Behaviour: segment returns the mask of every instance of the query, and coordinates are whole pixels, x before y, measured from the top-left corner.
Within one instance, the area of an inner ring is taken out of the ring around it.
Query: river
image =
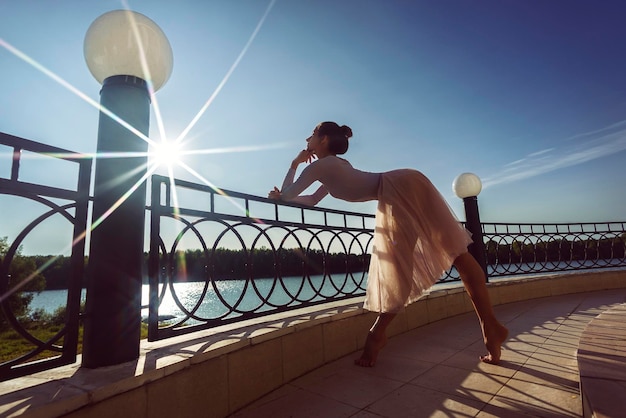
[[[265,304],[264,299],[275,305],[284,305],[293,300],[293,295],[297,295],[299,300],[321,300],[319,294],[330,296],[337,294],[336,287],[342,288],[345,293],[352,293],[357,287],[349,275],[347,282],[344,275],[333,277],[333,282],[323,276],[313,276],[303,284],[302,277],[293,277],[285,278],[276,286],[274,278],[260,278],[254,280],[254,287],[249,281],[246,287],[246,280],[225,280],[216,282],[217,293],[211,285],[205,286],[205,282],[191,282],[174,284],[174,295],[168,288],[159,307],[159,315],[179,317],[187,316],[184,311],[195,310],[195,314],[202,318],[215,318],[227,313],[228,309],[223,303],[234,306],[243,311],[268,310],[272,308],[259,308]],[[31,310],[41,309],[48,313],[52,313],[66,304],[67,290],[47,290],[35,294],[30,305]],[[149,297],[149,285],[142,285],[142,305],[147,305]],[[85,301],[86,290],[82,289],[81,301]],[[147,308],[143,308],[141,316],[147,316]],[[354,280],[359,280],[360,275],[355,274]]]
[[[217,292],[209,285],[205,287],[205,282],[178,283],[174,285],[175,296],[167,289],[159,308],[159,315],[179,317],[186,316],[185,312],[193,311],[200,318],[207,319],[220,317],[229,311],[225,304],[232,306],[236,305],[238,310],[247,312],[269,310],[265,305],[264,299],[275,305],[284,305],[293,299],[293,295],[298,295],[298,300],[321,300],[320,294],[331,297],[337,294],[336,288],[340,288],[346,293],[352,293],[357,286],[349,275],[347,282],[344,275],[333,275],[333,282],[321,276],[313,276],[303,284],[301,276],[284,278],[277,286],[273,278],[260,278],[254,280],[254,286],[249,282],[246,288],[246,280],[228,280],[216,282]],[[31,310],[41,309],[50,314],[66,303],[67,290],[48,290],[35,294],[30,306]],[[534,268],[532,264],[524,265],[498,265],[496,270],[501,272],[509,270],[520,269],[518,278]],[[142,305],[148,305],[149,285],[142,285]],[[619,267],[620,260],[606,260],[604,264]],[[490,277],[490,282],[514,277],[516,276],[502,276],[498,277]],[[86,292],[84,288],[80,300],[85,301]],[[353,280],[358,280],[361,276],[355,272]],[[566,267],[567,263],[557,263],[558,267]],[[147,316],[147,308],[143,308],[142,316]],[[446,286],[451,284],[436,284],[435,287]],[[591,261],[581,263],[591,265]],[[361,286],[366,286],[366,279]],[[533,275],[540,272],[529,272]]]

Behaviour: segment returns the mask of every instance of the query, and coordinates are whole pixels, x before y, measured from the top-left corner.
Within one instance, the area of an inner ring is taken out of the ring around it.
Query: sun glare
[[[95,229],[114,211],[145,181],[162,166],[166,169],[171,182],[174,183],[174,167],[180,167],[224,196],[229,197],[199,173],[183,162],[185,156],[201,154],[215,154],[235,152],[245,152],[282,147],[286,144],[266,144],[262,146],[241,146],[221,148],[212,148],[189,151],[184,149],[184,144],[188,134],[207,110],[227,82],[247,52],[262,27],[276,0],[270,0],[270,3],[239,55],[217,87],[185,129],[181,132],[176,140],[153,141],[133,126],[85,94],[77,88],[32,58],[0,38],[0,46],[40,71],[85,101],[110,117],[118,123],[148,143],[150,148],[148,154],[149,163],[146,174],[98,219],[92,223],[90,230]],[[165,127],[154,91],[149,83],[151,101],[154,109],[160,137],[165,139]],[[128,158],[145,157],[145,153],[109,152],[96,155],[84,154],[84,158]],[[233,200],[230,201],[247,214],[246,209]],[[125,10],[130,10],[126,0],[121,0]],[[142,51],[142,66],[146,67],[146,61]],[[137,43],[141,41],[136,30],[134,30]],[[178,206],[175,189],[173,198],[177,208]],[[78,238],[77,241],[85,238],[86,230],[84,235]],[[149,73],[148,68],[144,68],[144,73]],[[1,294],[0,301],[7,296]],[[62,157],[62,154],[55,154],[56,157]]]
[[[165,142],[160,142],[154,145],[152,150],[150,153],[153,163],[158,166],[165,166],[170,167],[178,164],[181,158],[182,145],[178,142],[170,141],[163,141]]]

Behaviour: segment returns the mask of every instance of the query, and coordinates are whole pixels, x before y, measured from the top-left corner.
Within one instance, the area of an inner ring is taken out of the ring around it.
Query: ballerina
[[[483,270],[467,248],[472,242],[470,234],[460,223],[436,188],[421,172],[411,169],[402,169],[379,173],[357,170],[346,160],[338,156],[347,152],[352,130],[346,125],[340,126],[334,122],[321,122],[313,131],[312,135],[306,139],[307,145],[293,160],[280,189],[276,187],[269,193],[269,198],[314,206],[328,194],[336,198],[353,202],[378,200],[375,229],[364,308],[379,313],[367,336],[362,354],[354,363],[360,366],[373,367],[380,351],[387,342],[386,329],[398,312],[407,305],[415,301],[453,265],[459,273],[479,320],[487,353],[479,358],[483,362],[496,364],[500,361],[502,344],[508,335],[508,330],[497,320],[490,301]],[[301,195],[315,181],[322,183],[313,194]],[[296,170],[301,163],[310,163],[295,181]]]

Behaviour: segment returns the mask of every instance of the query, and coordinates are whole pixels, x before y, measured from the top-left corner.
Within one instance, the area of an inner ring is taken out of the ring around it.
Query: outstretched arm
[[[285,200],[291,202],[303,204],[303,205],[314,206],[325,197],[328,193],[325,187],[322,184],[313,194],[309,195],[299,195],[289,199],[285,199],[278,188],[275,187],[269,194],[269,198],[279,200]]]

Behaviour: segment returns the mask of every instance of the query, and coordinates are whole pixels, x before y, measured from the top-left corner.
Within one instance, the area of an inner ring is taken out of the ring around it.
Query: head
[[[348,151],[349,140],[352,136],[352,132],[351,128],[345,125],[340,126],[336,123],[327,121],[319,124],[315,128],[311,137],[306,141],[316,140],[320,142],[326,141],[326,144],[328,152],[333,155],[341,155]]]

